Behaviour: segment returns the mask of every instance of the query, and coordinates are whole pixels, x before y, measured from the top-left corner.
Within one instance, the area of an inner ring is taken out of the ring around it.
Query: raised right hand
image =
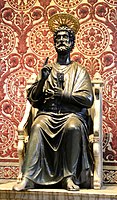
[[[48,67],[50,66],[45,65],[42,69],[41,71],[42,73],[42,79],[46,80],[48,77],[50,73],[52,68]]]

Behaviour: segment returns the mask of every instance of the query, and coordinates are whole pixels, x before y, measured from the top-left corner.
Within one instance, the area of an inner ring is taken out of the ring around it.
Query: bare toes
[[[63,187],[68,190],[74,191],[78,191],[79,190],[79,186],[74,183],[72,179],[72,177],[67,177],[69,178],[65,178],[63,182]]]

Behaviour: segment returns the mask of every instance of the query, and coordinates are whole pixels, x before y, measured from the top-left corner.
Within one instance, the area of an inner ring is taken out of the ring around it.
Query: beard
[[[59,53],[67,53],[71,51],[71,44],[64,42],[59,42],[61,43],[56,43],[55,46],[56,51]]]

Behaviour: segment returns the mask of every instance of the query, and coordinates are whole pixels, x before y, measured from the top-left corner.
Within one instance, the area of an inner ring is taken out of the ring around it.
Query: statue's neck
[[[58,63],[61,65],[67,65],[71,63],[70,57],[70,53],[66,54],[65,55],[63,54],[58,54],[57,60],[57,64]]]

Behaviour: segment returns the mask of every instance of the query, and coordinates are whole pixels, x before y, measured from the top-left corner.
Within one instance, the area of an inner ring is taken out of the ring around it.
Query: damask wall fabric
[[[45,60],[49,55],[49,63],[56,59],[56,55],[53,44],[53,39],[52,34],[49,30],[47,21],[50,16],[56,13],[63,12],[72,14],[80,19],[80,29],[76,37],[76,44],[73,52],[72,53],[72,59],[76,60],[87,68],[91,78],[93,78],[95,73],[99,72],[104,81],[103,94],[103,167],[104,165],[103,178],[105,183],[117,183],[117,0],[0,0],[0,178],[16,178],[18,173],[18,161],[17,148],[18,138],[17,127],[23,116],[25,107],[26,97],[26,93],[25,89],[27,81],[31,74],[34,73],[38,74],[39,69],[43,66]]]

